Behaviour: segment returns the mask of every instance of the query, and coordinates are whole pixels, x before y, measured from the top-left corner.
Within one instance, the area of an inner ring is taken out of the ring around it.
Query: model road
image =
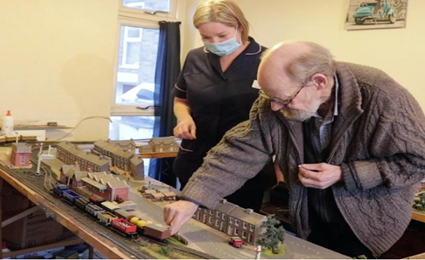
[[[195,220],[190,220],[187,224],[182,227],[179,234],[188,240],[189,244],[188,247],[198,250],[219,258],[239,258],[244,259],[249,258],[253,259],[255,256],[255,251],[249,249],[245,246],[242,248],[235,248],[227,244],[227,236]],[[165,203],[155,203],[143,198],[138,191],[136,187],[131,187],[129,197],[130,200],[137,204],[139,211],[143,213],[147,221],[152,220],[159,222],[165,226],[166,225],[163,221],[163,207],[160,205],[165,205]]]

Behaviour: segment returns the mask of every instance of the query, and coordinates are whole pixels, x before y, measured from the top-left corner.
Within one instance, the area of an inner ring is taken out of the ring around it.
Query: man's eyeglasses
[[[269,100],[272,102],[276,103],[282,106],[284,107],[282,108],[287,108],[287,107],[296,97],[305,86],[305,84],[304,84],[295,92],[296,93],[289,98],[290,99],[285,100],[281,100],[277,98],[273,98],[266,95],[261,89],[259,93],[260,96],[265,98]]]

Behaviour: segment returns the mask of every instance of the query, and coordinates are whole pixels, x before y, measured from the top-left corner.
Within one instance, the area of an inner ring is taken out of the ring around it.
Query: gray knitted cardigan
[[[337,75],[340,83],[339,112],[332,127],[331,153],[327,163],[341,166],[344,180],[333,185],[332,190],[339,209],[347,222],[361,242],[375,254],[379,255],[388,250],[402,235],[411,219],[411,205],[416,187],[419,181],[424,178],[425,168],[425,120],[421,109],[413,97],[402,87],[382,71],[372,68],[353,64],[337,62]],[[225,135],[220,143],[209,152],[203,164],[193,176],[183,191],[183,196],[209,208],[214,208],[220,199],[232,193],[261,170],[274,154],[284,175],[290,194],[289,204],[290,216],[299,237],[306,238],[310,232],[308,217],[307,189],[298,180],[298,165],[303,162],[303,139],[301,123],[286,120],[278,113],[271,111],[269,101],[260,97],[253,105],[249,120],[236,126]]]

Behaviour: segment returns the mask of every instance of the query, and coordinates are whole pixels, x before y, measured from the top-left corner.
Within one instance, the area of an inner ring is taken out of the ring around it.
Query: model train
[[[133,238],[137,238],[139,234],[162,240],[169,238],[171,235],[171,230],[167,227],[163,227],[159,225],[142,220],[140,211],[129,211],[122,209],[117,205],[95,195],[87,199],[63,184],[57,183],[52,191],[55,196],[59,197],[68,203],[75,206],[88,214],[106,227],[110,227],[114,231],[124,236]]]

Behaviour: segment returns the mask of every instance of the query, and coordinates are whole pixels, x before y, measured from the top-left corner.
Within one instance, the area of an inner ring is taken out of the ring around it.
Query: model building
[[[31,145],[24,143],[13,143],[12,145],[12,149],[10,161],[11,161],[13,167],[21,167],[26,168],[31,167],[31,164],[30,159],[32,151],[31,149]]]
[[[134,153],[135,149],[135,145],[133,141],[128,142],[122,141],[119,142],[115,141],[105,141],[101,140],[94,143],[94,147],[91,151],[96,154],[102,155],[110,160],[112,167],[117,167],[122,170],[129,173],[134,179],[141,180],[144,178],[144,163],[142,158]]]
[[[140,146],[139,151],[140,154],[151,153],[160,153],[173,152],[177,152],[179,148],[179,146],[174,137],[161,137],[159,138],[153,138],[149,141],[147,145],[144,145]]]

